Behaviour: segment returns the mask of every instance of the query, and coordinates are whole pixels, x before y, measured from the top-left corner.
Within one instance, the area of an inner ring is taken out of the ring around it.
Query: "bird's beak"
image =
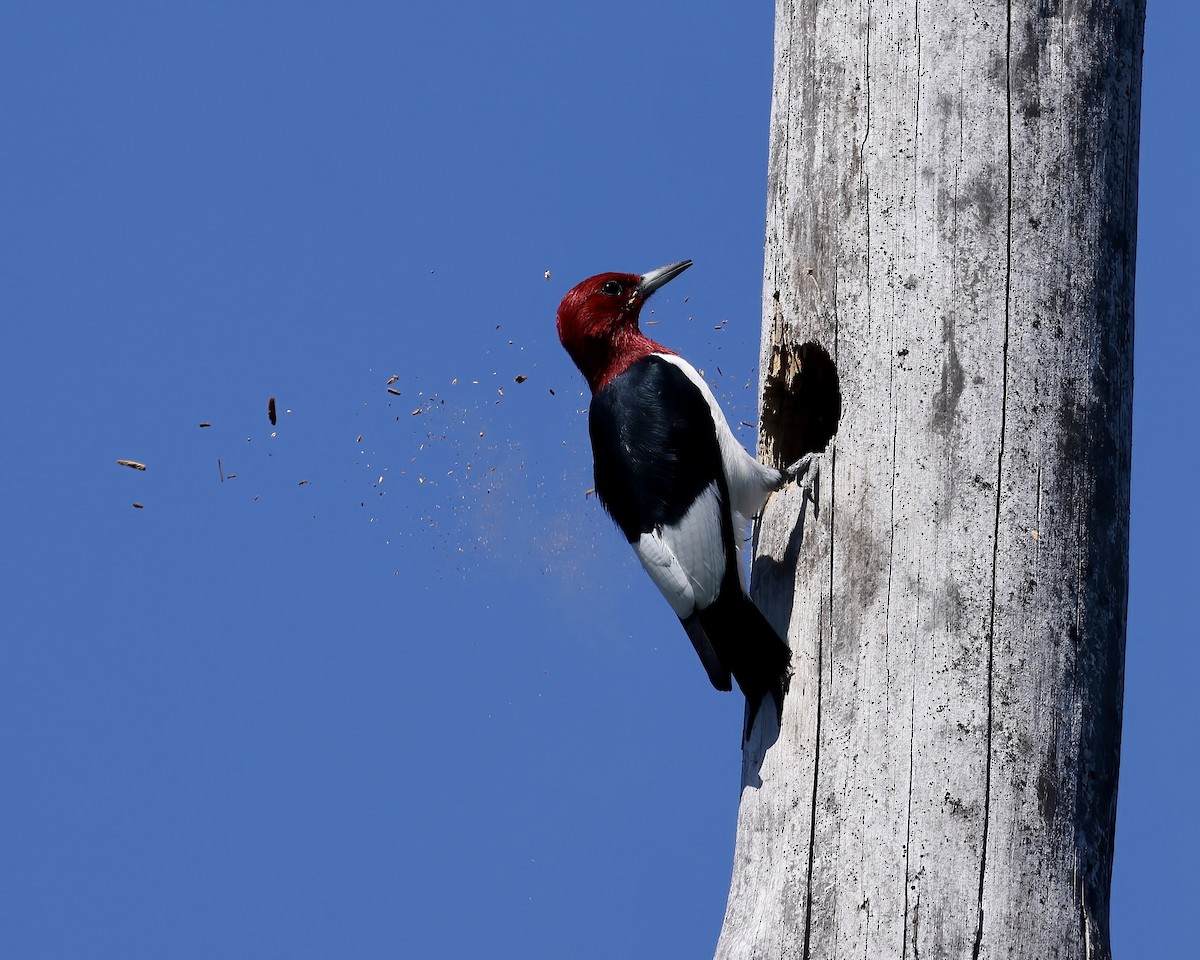
[[[637,289],[643,299],[648,298],[657,289],[676,277],[693,264],[691,260],[684,260],[655,269],[643,275]]]

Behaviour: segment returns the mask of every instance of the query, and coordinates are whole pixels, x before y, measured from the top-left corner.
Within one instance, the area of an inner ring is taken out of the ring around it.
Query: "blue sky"
[[[554,3],[427,5],[368,3],[43,3],[0,12],[0,276],[5,582],[0,648],[0,948],[7,957],[707,956],[724,912],[737,802],[741,705],[708,689],[676,624],[592,499],[582,382],[554,337],[554,307],[573,282],[604,269],[639,271],[689,256],[697,265],[655,300],[656,335],[715,377],[732,422],[754,419],[771,54],[772,5],[617,3],[598,9]],[[1114,902],[1115,950],[1125,958],[1186,955],[1200,846],[1194,678],[1200,670],[1194,612],[1197,444],[1194,357],[1200,344],[1192,280],[1197,260],[1197,9],[1186,0],[1151,0],[1145,70],[1138,295],[1130,627]],[[146,462],[144,474],[115,465],[117,457]]]

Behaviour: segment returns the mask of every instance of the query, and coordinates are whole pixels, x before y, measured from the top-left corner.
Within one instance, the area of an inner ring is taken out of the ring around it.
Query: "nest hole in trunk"
[[[841,394],[836,366],[826,349],[814,341],[796,347],[786,344],[774,345],[764,386],[761,425],[770,460],[780,467],[794,462],[807,454],[824,451],[835,434],[841,413]]]

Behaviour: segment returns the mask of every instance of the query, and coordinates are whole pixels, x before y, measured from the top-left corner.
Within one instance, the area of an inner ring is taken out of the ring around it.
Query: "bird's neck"
[[[582,338],[566,346],[577,366],[587,379],[593,394],[638,361],[654,353],[674,353],[651,339],[634,326],[620,327],[606,336]]]

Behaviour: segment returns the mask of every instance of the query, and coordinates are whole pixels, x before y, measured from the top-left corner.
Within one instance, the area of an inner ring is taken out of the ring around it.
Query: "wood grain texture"
[[[770,158],[762,368],[768,376],[779,344],[819,343],[835,361],[842,398],[841,423],[823,461],[816,513],[793,487],[771,499],[759,525],[753,584],[755,600],[793,647],[794,676],[778,735],[760,725],[746,749],[731,892],[717,958],[1105,958],[1109,952],[1108,915],[1120,732],[1127,588],[1137,156],[1144,0],[778,0]],[[765,422],[760,448],[774,461],[785,444]]]

